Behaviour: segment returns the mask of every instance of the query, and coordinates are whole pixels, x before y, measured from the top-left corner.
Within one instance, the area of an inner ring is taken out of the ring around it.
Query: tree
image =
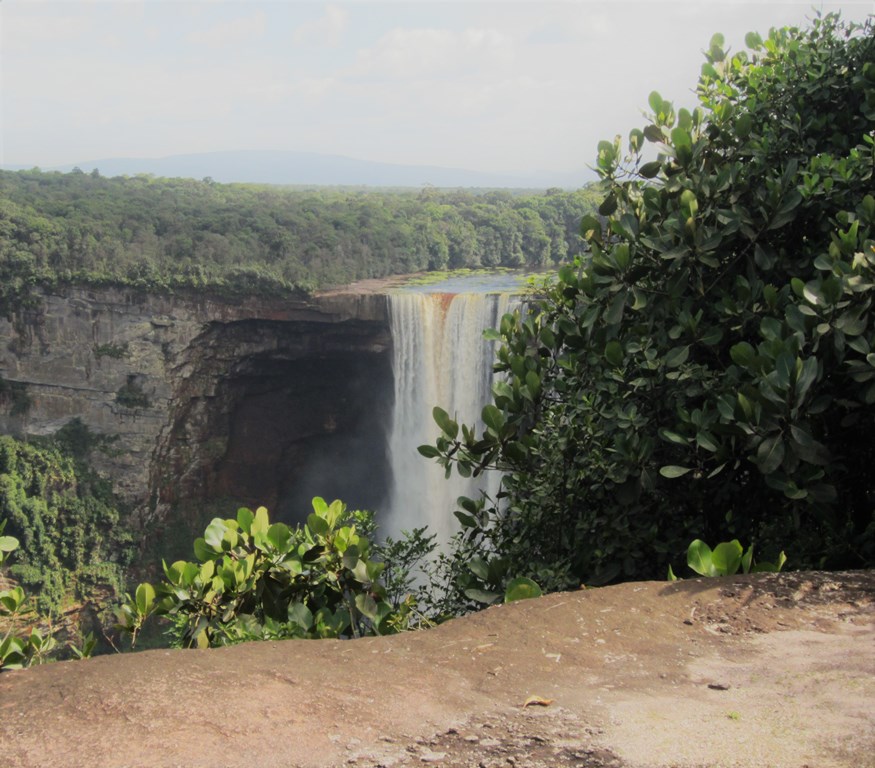
[[[599,143],[597,166],[606,194],[597,216],[585,216],[580,227],[590,249],[544,288],[544,297],[527,315],[506,316],[493,336],[500,340],[494,400],[482,413],[486,429],[480,436],[435,409],[442,435],[421,453],[465,474],[496,466],[507,473],[501,503],[467,501],[457,514],[463,526],[458,548],[491,551],[508,562],[506,577],[531,576],[550,588],[664,575],[666,565],[683,554],[691,538],[740,538],[774,554],[784,547],[795,566],[856,567],[874,563],[873,483],[875,395],[875,266],[873,172],[875,165],[875,40],[872,21],[858,26],[829,15],[816,17],[808,30],[785,28],[745,39],[750,52],[726,53],[722,36],[712,38],[698,85],[696,110],[677,109],[653,92],[647,126],[631,131],[626,154],[619,139]]]

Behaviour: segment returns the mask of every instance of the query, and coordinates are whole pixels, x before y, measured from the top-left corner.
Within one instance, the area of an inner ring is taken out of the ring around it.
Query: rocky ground
[[[787,768],[875,767],[875,572],[762,575],[671,583],[645,582],[557,595],[489,609],[425,632],[353,641],[295,641],[250,644],[210,651],[154,651],[55,664],[0,676],[0,766],[239,766],[388,768],[430,765],[479,768],[561,766],[581,768],[731,766]]]

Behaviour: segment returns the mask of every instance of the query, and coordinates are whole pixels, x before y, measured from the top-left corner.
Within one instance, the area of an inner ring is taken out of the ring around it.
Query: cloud
[[[431,28],[394,28],[381,37],[374,46],[359,51],[357,59],[357,73],[361,75],[378,75],[408,80],[415,77],[446,77],[463,72],[475,77],[485,69],[505,67],[512,63],[514,56],[513,38],[496,29],[467,28],[462,30]]]
[[[215,24],[205,29],[193,31],[187,35],[187,40],[194,45],[202,45],[215,49],[241,45],[259,39],[264,35],[266,27],[266,17],[262,10],[253,15]]]
[[[2,49],[6,52],[25,52],[41,46],[72,43],[80,40],[94,30],[91,19],[81,14],[58,13],[57,9],[36,5],[23,7],[14,5],[0,5],[0,21],[2,21]]]
[[[295,44],[319,47],[337,47],[342,42],[348,19],[348,12],[339,6],[328,5],[324,15],[310,22],[306,22],[298,26],[292,34],[292,40]]]

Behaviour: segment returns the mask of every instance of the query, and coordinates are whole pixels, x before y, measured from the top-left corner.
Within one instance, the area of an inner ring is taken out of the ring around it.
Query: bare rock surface
[[[580,768],[742,766],[785,768],[875,767],[875,571],[839,573],[792,573],[664,583],[644,582],[562,594],[492,608],[424,632],[352,641],[286,641],[204,651],[154,651],[55,664],[0,676],[0,765],[5,767],[148,766],[404,767],[433,765],[477,768],[563,766]]]

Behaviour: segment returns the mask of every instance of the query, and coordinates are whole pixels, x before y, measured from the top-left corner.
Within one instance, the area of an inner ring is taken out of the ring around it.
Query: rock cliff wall
[[[0,323],[0,371],[8,395],[0,401],[0,432],[24,436],[51,435],[74,417],[111,441],[90,457],[94,467],[109,479],[142,524],[160,522],[174,504],[196,508],[212,499],[268,505],[292,520],[308,495],[344,496],[357,506],[375,506],[384,494],[387,481],[386,432],[391,401],[391,344],[385,296],[342,294],[280,302],[255,299],[238,302],[216,298],[148,295],[129,290],[68,288],[38,295],[33,306]]]

